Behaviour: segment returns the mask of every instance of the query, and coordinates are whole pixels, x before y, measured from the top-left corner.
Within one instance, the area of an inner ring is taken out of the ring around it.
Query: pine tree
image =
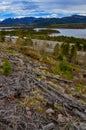
[[[70,54],[70,62],[76,63],[74,62],[76,62],[77,54],[77,49],[76,45],[72,45],[71,47]]]
[[[57,43],[54,48],[54,54],[56,57],[59,53],[59,44]]]

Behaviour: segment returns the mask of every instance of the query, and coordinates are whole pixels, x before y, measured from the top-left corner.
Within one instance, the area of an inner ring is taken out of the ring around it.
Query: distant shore
[[[48,26],[42,26],[41,28],[61,28],[74,29],[86,29],[86,23],[72,23],[70,24],[55,24]],[[39,26],[25,25],[20,25],[22,24],[18,25],[15,25],[11,24],[13,25],[8,24],[4,25],[6,24],[0,24],[0,27],[7,28],[40,28]]]

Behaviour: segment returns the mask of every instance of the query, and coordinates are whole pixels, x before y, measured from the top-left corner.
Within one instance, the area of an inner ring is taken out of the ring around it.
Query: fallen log
[[[61,82],[70,84],[74,82],[71,80],[69,80],[57,77],[53,77],[51,76],[38,73],[34,73],[38,76],[42,76],[40,75],[47,77],[45,78],[54,79],[58,81],[62,81]]]
[[[55,127],[54,123],[51,123],[47,125],[42,127],[43,130],[51,130],[55,128]]]
[[[69,96],[64,94],[64,93],[58,91],[50,86],[44,82],[43,81],[39,81],[35,76],[30,73],[28,73],[28,77],[30,80],[32,82],[37,86],[40,88],[49,95],[53,97],[52,98],[53,100],[58,102],[59,103],[67,109],[77,116],[79,116],[81,119],[86,120],[86,111],[85,113],[86,109],[86,105],[80,103],[76,100],[74,98],[70,97]]]

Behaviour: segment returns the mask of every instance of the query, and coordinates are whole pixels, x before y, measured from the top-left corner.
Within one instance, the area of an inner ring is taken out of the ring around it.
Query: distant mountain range
[[[73,24],[84,24],[86,27],[86,16],[77,15],[73,15],[71,16],[60,18],[39,18],[31,17],[17,18],[9,18],[4,20],[0,22],[0,26],[3,26],[1,25],[6,26],[12,25],[10,26],[14,25],[13,26],[15,25],[18,26],[16,25],[20,26],[24,26],[39,27],[46,27],[50,26],[50,27],[60,24],[58,25]]]

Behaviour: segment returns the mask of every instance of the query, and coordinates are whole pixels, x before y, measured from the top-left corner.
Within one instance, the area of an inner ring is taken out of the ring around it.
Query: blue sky
[[[13,17],[11,18],[15,17],[13,18],[19,17],[17,18],[24,17],[34,17],[32,16],[39,17],[59,17],[68,16],[74,14],[79,14],[86,15],[86,0],[0,0],[0,20],[2,20],[6,18]]]

